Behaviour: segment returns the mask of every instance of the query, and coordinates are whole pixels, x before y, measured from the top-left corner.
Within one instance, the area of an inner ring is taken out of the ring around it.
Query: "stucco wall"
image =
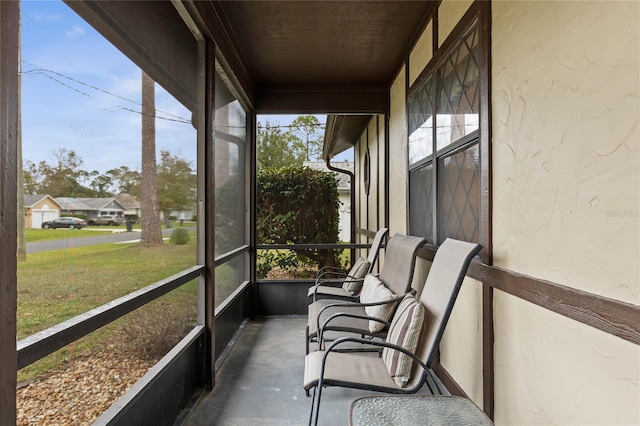
[[[640,137],[638,128],[639,64],[639,2],[492,2],[493,254],[497,266],[637,305],[640,294],[639,245]],[[640,424],[640,347],[498,291],[495,300],[496,344],[496,424]]]
[[[482,283],[467,277],[464,281],[457,299],[440,346],[441,352],[441,357],[440,361],[443,366],[474,402],[482,408],[483,397],[482,330]]]
[[[406,98],[405,81],[406,83],[405,68],[404,66],[396,78],[390,90],[389,145],[389,216],[390,235],[396,233],[407,234],[407,197],[407,139],[406,112],[405,108]]]
[[[473,2],[473,0],[443,0],[438,9],[438,44],[440,47],[446,39]]]
[[[433,56],[433,24],[430,20],[427,26],[416,43],[409,56],[409,85],[412,85],[423,70],[425,66]]]

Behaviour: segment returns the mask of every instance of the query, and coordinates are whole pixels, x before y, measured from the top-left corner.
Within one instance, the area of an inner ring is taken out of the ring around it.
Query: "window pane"
[[[431,155],[433,151],[433,107],[434,89],[433,78],[429,78],[417,92],[409,102],[408,110],[409,116],[409,164],[411,165]]]
[[[247,116],[246,112],[240,103],[223,84],[216,84],[215,146],[215,166],[216,196],[215,204],[216,222],[216,231],[215,252],[216,256],[220,255],[246,244],[245,221],[245,151],[247,132]],[[225,81],[223,77],[219,76],[218,81]]]
[[[233,294],[233,293],[243,282],[247,280],[246,267],[246,254],[243,254],[215,268],[215,306],[216,308],[229,297]]]
[[[478,39],[478,28],[476,24],[463,38],[458,46],[448,55],[438,71],[441,83],[439,98],[436,111],[437,133],[436,138],[438,151],[479,128],[478,56],[479,52]]]
[[[480,199],[479,184],[480,168],[479,145],[477,141],[472,145],[451,155],[438,159],[438,245],[448,237],[471,242],[479,242],[479,211]]]
[[[427,238],[428,242],[433,243],[435,239],[433,236],[433,220],[432,199],[433,193],[432,189],[433,173],[433,164],[429,163],[413,170],[409,173],[410,195],[409,221],[410,234]]]

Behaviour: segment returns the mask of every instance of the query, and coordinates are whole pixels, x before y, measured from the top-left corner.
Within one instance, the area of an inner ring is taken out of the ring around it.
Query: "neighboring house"
[[[40,229],[43,222],[55,219],[60,217],[61,210],[61,206],[55,199],[48,195],[40,194],[33,195],[24,195],[25,219],[25,227],[27,228]]]
[[[171,217],[175,217],[177,221],[178,220],[184,220],[191,221],[196,215],[197,217],[197,211],[195,205],[194,208],[190,209],[178,210],[174,210],[170,211],[169,216]]]
[[[343,242],[349,242],[351,238],[351,187],[349,175],[329,170],[324,162],[304,162],[303,165],[317,170],[334,173],[336,177],[340,203],[339,210],[339,240]],[[345,162],[332,162],[331,165],[336,168],[349,171],[353,174],[354,166],[353,162],[343,161]]]
[[[85,215],[87,220],[91,220],[103,215],[112,215],[124,217],[125,208],[113,197],[105,198],[83,198],[59,197],[55,199],[61,207],[61,213],[64,215]]]
[[[141,217],[141,212],[140,203],[138,199],[134,196],[129,194],[122,194],[114,197],[117,202],[124,208],[124,215],[127,219],[131,219],[135,220]]]

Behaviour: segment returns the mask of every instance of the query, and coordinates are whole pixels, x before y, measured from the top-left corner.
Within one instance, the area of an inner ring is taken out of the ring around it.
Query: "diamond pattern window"
[[[411,234],[425,237],[431,244],[438,245],[448,237],[474,242],[480,242],[480,175],[481,171],[479,133],[480,126],[479,113],[480,98],[479,81],[480,75],[479,58],[480,50],[478,21],[476,21],[442,59],[408,100],[409,230]]]

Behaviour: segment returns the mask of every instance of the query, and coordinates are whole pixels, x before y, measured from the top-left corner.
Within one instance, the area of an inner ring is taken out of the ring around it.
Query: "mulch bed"
[[[105,411],[158,361],[154,359],[146,359],[112,348],[108,348],[97,352],[87,353],[71,361],[58,371],[51,372],[45,376],[34,379],[17,390],[17,426],[33,425],[90,425]]]

